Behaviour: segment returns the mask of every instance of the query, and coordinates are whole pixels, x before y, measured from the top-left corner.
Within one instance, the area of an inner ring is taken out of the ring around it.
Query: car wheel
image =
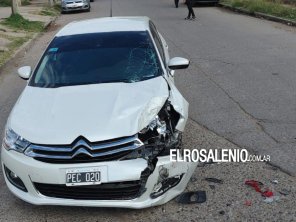
[[[94,0],[90,0],[90,2],[94,2]]]

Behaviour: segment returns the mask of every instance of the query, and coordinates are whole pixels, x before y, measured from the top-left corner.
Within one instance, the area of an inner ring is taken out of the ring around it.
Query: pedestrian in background
[[[175,4],[175,7],[178,8],[179,0],[174,0]]]
[[[187,20],[194,20],[196,19],[195,14],[193,10],[193,4],[192,0],[185,0],[185,4],[187,5],[188,11],[188,16],[184,19]]]

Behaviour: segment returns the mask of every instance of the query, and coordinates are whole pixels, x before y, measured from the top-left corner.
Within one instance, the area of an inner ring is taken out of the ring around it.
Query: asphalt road
[[[113,0],[112,16],[139,15],[147,15],[153,20],[168,42],[172,56],[182,56],[187,57],[192,61],[190,69],[182,73],[176,75],[177,85],[190,103],[190,118],[212,131],[240,146],[261,154],[271,155],[272,164],[280,167],[286,172],[296,175],[296,162],[296,104],[295,100],[296,92],[296,79],[295,75],[296,65],[296,29],[279,24],[242,15],[236,14],[216,8],[195,8],[198,18],[195,22],[183,20],[187,13],[184,5],[176,9],[170,0],[152,0],[148,1],[130,0]],[[41,45],[35,44],[23,61],[19,61],[17,65],[27,64],[34,65],[48,42],[59,28],[71,21],[110,15],[110,0],[99,0],[92,4],[92,11],[88,13],[78,13],[63,15],[57,20],[57,27],[43,36],[39,41],[44,41]],[[9,75],[16,72],[16,67],[8,68],[0,74],[1,81],[0,86],[0,104],[5,104],[0,106],[0,129],[2,130],[9,112],[20,92],[24,83],[15,77]]]
[[[185,72],[176,73],[176,84],[190,103],[190,120],[187,130],[186,143],[188,147],[225,148],[245,147],[255,152],[271,155],[272,162],[286,172],[296,175],[296,154],[294,150],[296,139],[295,95],[296,45],[296,34],[295,29],[271,22],[236,14],[216,8],[196,8],[197,21],[184,21],[187,12],[183,5],[177,9],[173,7],[173,0],[113,0],[113,16],[127,16],[147,15],[154,21],[168,43],[171,56],[182,56],[191,59],[191,67]],[[56,207],[34,207],[15,198],[9,193],[1,175],[0,182],[0,221],[61,221],[140,220],[155,220],[168,221],[184,219],[193,220],[201,219],[214,220],[221,219],[226,220],[263,219],[296,220],[295,203],[295,179],[282,172],[262,163],[256,164],[235,164],[213,165],[196,172],[197,182],[189,183],[189,189],[206,189],[210,196],[205,206],[181,206],[173,202],[161,207],[141,211]],[[71,21],[110,15],[110,0],[95,0],[90,13],[77,13],[62,15],[51,28],[38,39],[30,48],[8,64],[0,72],[0,131],[2,135],[7,116],[26,83],[15,75],[17,68],[23,65],[35,65],[42,52],[53,36],[61,27]],[[281,182],[274,189],[290,189],[290,195],[281,198],[281,202],[268,205],[253,193],[242,185],[245,178],[253,178],[269,184],[271,179],[277,179]],[[223,178],[227,183],[213,191],[200,178],[208,176]],[[245,210],[244,199],[254,199],[254,205]]]

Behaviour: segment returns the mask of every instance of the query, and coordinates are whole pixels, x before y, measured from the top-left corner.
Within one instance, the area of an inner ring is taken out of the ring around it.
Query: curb
[[[218,6],[235,12],[251,16],[253,17],[262,18],[266,20],[272,21],[285,24],[289,26],[292,26],[296,27],[296,21],[294,21],[287,19],[282,18],[270,15],[264,13],[256,12],[251,12],[248,10],[242,8],[234,7],[231,6],[226,4],[220,3],[218,3]]]
[[[7,60],[1,67],[0,65],[0,76],[2,71],[15,57],[16,57],[21,54],[22,51],[26,51],[28,49],[32,46],[34,41],[39,37],[41,36],[43,32],[39,32],[34,34],[31,39],[30,39],[17,49]],[[49,21],[44,24],[44,30],[46,30],[50,27],[53,22],[55,22],[58,16],[56,16]]]

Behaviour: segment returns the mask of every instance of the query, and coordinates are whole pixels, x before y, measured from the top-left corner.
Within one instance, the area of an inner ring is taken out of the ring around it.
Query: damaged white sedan
[[[186,59],[177,57],[170,59],[166,42],[148,17],[114,17],[88,20],[70,23],[58,32],[46,50],[33,72],[28,65],[17,70],[22,79],[28,79],[28,83],[9,116],[2,145],[2,158],[1,162],[6,182],[12,193],[27,202],[39,205],[54,205],[141,208],[163,204],[180,194],[185,188],[196,167],[196,163],[182,162],[170,162],[170,149],[181,149],[182,134],[188,117],[188,103],[175,87],[173,77],[175,69],[187,68],[190,62]]]

